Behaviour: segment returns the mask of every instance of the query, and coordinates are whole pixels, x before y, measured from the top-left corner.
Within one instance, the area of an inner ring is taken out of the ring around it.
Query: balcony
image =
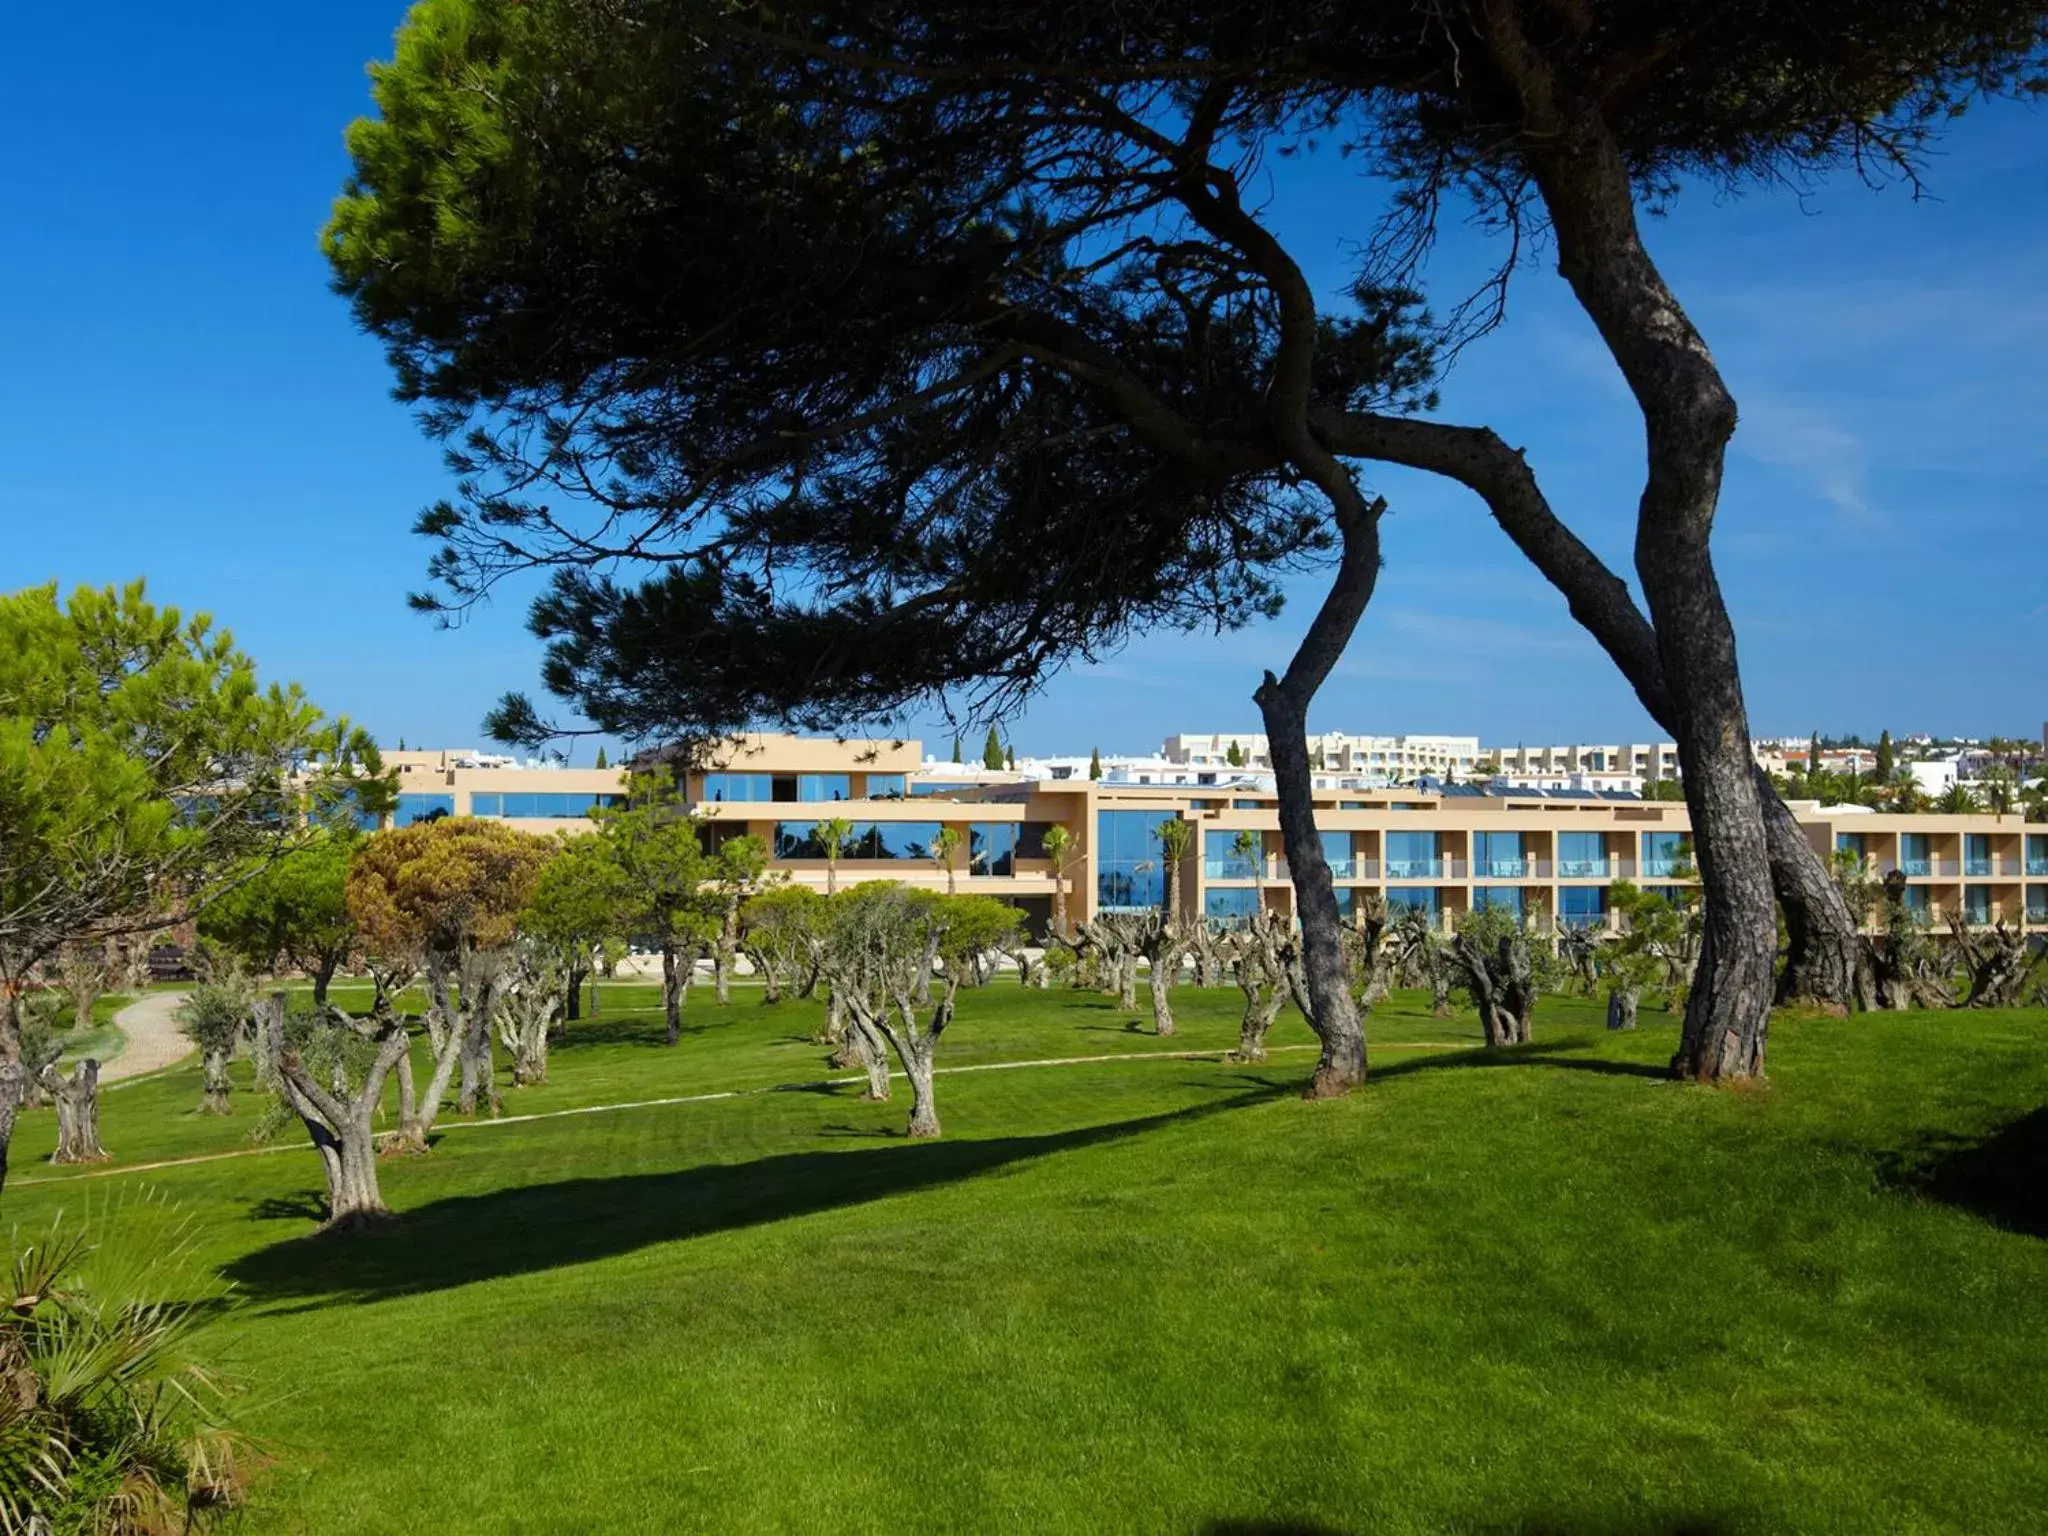
[[[2030,855],[2025,859],[2025,874],[2030,877],[2048,877],[2048,857],[2038,857]]]
[[[1443,875],[1446,861],[1441,858],[1432,857],[1419,859],[1390,859],[1385,862],[1386,878],[1392,880],[1436,879]]]
[[[1203,869],[1205,879],[1212,881],[1251,881],[1259,878],[1259,859],[1233,856],[1224,858],[1208,858],[1204,860]]]
[[[1618,877],[1612,871],[1612,866],[1629,862],[1604,858],[1592,859],[1560,859],[1556,864],[1557,877],[1565,879],[1605,879]]]
[[[1531,859],[1517,857],[1482,861],[1475,865],[1479,877],[1492,880],[1519,879],[1527,878],[1530,872]]]

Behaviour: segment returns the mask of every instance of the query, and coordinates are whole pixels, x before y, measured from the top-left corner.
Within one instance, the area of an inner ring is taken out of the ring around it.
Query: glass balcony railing
[[[1336,880],[1352,880],[1358,878],[1357,859],[1346,857],[1330,857],[1326,859],[1332,878]]]
[[[1530,872],[1530,861],[1526,858],[1497,858],[1483,861],[1477,866],[1480,876],[1489,879],[1515,879],[1526,878]]]
[[[1388,880],[1406,880],[1422,878],[1436,878],[1442,876],[1444,860],[1440,858],[1387,859],[1385,866]]]
[[[2040,857],[2029,855],[2025,862],[2025,874],[2031,877],[2048,877],[2048,857]]]
[[[1689,861],[1678,857],[1654,856],[1641,860],[1641,874],[1647,878],[1668,878],[1692,874],[1692,867]]]
[[[1204,859],[1204,877],[1211,880],[1238,880],[1249,881],[1259,878],[1259,862],[1254,859],[1238,857]]]
[[[1557,870],[1559,878],[1572,879],[1605,878],[1608,873],[1608,860],[1602,859],[1562,859],[1557,862]]]
[[[1899,871],[1909,877],[1927,877],[1933,873],[1932,860],[1925,858],[1902,858],[1898,864]]]
[[[1963,873],[1969,877],[1989,877],[1993,871],[1993,860],[1987,856],[1967,858],[1963,862]]]

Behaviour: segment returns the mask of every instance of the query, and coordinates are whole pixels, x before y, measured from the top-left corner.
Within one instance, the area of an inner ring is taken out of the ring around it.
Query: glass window
[[[397,797],[394,824],[399,827],[421,822],[437,820],[454,814],[454,798],[452,794],[401,793]]]
[[[1158,853],[1157,828],[1169,821],[1180,819],[1177,812],[1103,811],[1098,812],[1097,844],[1098,904],[1106,910],[1142,910],[1164,906],[1166,893],[1163,865]]]
[[[2048,885],[2032,885],[2026,889],[2026,900],[2027,920],[2031,923],[2039,923],[2048,922]]]
[[[925,860],[930,858],[932,844],[940,829],[938,822],[883,822],[858,824],[853,857],[886,860]]]
[[[1901,894],[1902,905],[1909,912],[1917,915],[1924,922],[1931,908],[1929,889],[1925,887],[1907,887]]]
[[[1325,858],[1330,868],[1333,879],[1344,880],[1356,877],[1356,866],[1352,852],[1352,833],[1348,832],[1325,832],[1319,835]]]
[[[1256,853],[1249,855],[1240,852],[1235,845],[1237,832],[1210,829],[1204,833],[1204,876],[1209,879],[1248,880],[1258,878],[1260,859]]]
[[[1476,832],[1473,837],[1473,874],[1488,878],[1522,878],[1527,872],[1522,850],[1522,835],[1518,832]]]
[[[1015,823],[978,823],[971,826],[969,841],[969,868],[975,874],[1008,876],[1015,872],[1015,859],[1020,828]]]
[[[1903,833],[1900,838],[1900,870],[1908,876],[1925,876],[1931,872],[1928,835],[1916,833]]]
[[[1559,920],[1561,925],[1569,927],[1604,927],[1608,908],[1608,891],[1602,886],[1566,886],[1559,889]]]
[[[1434,832],[1388,832],[1385,837],[1386,855],[1386,873],[1391,878],[1412,878],[1418,876],[1433,876],[1441,873],[1438,857],[1438,835]]]
[[[1259,907],[1259,894],[1256,889],[1247,887],[1209,889],[1204,896],[1204,915],[1212,925],[1225,926],[1244,921],[1254,915]]]
[[[1667,877],[1690,873],[1690,865],[1683,852],[1685,834],[1673,831],[1646,832],[1641,835],[1642,857],[1641,874],[1646,877]]]
[[[1965,922],[1972,925],[1988,924],[1991,920],[1990,888],[1982,885],[1972,885],[1964,887],[1963,898],[1963,912]]]
[[[1408,911],[1420,911],[1434,918],[1440,910],[1439,893],[1435,887],[1405,887],[1391,886],[1386,889],[1385,894],[1390,918],[1395,918]]]
[[[2026,839],[2026,873],[2030,876],[2048,876],[2048,835],[2029,834]]]
[[[1257,810],[1266,808],[1264,801],[1245,799],[1236,799],[1231,802],[1232,809],[1244,809]]]
[[[504,795],[498,792],[473,792],[470,796],[470,815],[477,817],[499,817],[504,814],[503,805]]]
[[[815,824],[803,822],[785,822],[777,824],[775,840],[775,857],[786,860],[819,859],[824,858],[824,850],[815,835]]]
[[[1520,916],[1524,911],[1523,891],[1517,887],[1479,886],[1473,890],[1473,905],[1475,910],[1503,910]]]
[[[712,773],[704,776],[702,798],[706,802],[766,802],[772,799],[771,777],[763,774],[729,773]]]
[[[830,774],[806,774],[797,776],[796,798],[802,802],[837,801],[851,798],[850,775],[843,773]]]
[[[1964,872],[1966,876],[1984,877],[1992,874],[1991,864],[1990,837],[1984,834],[1966,834],[1964,840]]]
[[[1607,868],[1603,834],[1598,832],[1560,832],[1558,836],[1558,875],[1563,878],[1606,878]]]
[[[868,799],[900,799],[906,797],[906,776],[902,774],[885,774],[869,773],[865,779],[865,792]]]
[[[1027,821],[1018,825],[1018,835],[1015,853],[1018,859],[1043,859],[1048,857],[1044,839],[1054,823]]]

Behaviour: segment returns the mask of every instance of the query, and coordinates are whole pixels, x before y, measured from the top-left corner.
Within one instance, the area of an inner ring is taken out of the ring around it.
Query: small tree
[[[610,766],[605,748],[601,744],[596,751],[594,766],[600,770],[606,769]]]
[[[1478,1010],[1487,1047],[1496,1049],[1529,1041],[1538,988],[1528,937],[1518,916],[1502,907],[1490,907],[1467,913],[1458,923],[1452,951],[1463,971],[1466,986]]]
[[[122,968],[112,945],[106,940],[82,940],[65,945],[59,953],[57,971],[71,1006],[73,1029],[81,1033],[94,1028],[94,1005],[115,982]]]
[[[259,1005],[257,1051],[272,1064],[268,1075],[276,1085],[273,1109],[259,1128],[259,1134],[274,1135],[290,1116],[300,1120],[320,1160],[326,1184],[325,1233],[358,1230],[389,1221],[391,1213],[381,1198],[374,1121],[386,1082],[395,1067],[407,1059],[410,1038],[404,1023],[391,1008],[389,996],[381,987],[371,1017],[359,1021],[330,1006],[288,1016],[284,993],[273,993]]]
[[[546,1084],[550,1036],[565,1007],[565,996],[570,995],[563,972],[562,952],[558,947],[529,935],[520,935],[511,946],[497,991],[497,1026],[500,1040],[512,1058],[515,1088]]]
[[[662,772],[632,775],[625,804],[599,810],[598,824],[624,877],[634,905],[634,918],[653,938],[661,954],[663,969],[662,1000],[667,1044],[678,1044],[687,989],[694,972],[695,948],[704,928],[701,890],[707,871],[697,823],[682,803],[673,778]]]
[[[1690,974],[1686,913],[1662,895],[1642,889],[1627,881],[1616,882],[1610,889],[1610,906],[1621,926],[1604,949],[1603,961],[1608,980],[1607,1024],[1611,1030],[1634,1029],[1643,992],[1660,987],[1665,990],[1667,1011],[1683,993]]]
[[[607,840],[600,837],[564,833],[536,876],[531,898],[515,921],[519,933],[552,947],[564,992],[563,1020],[572,1022],[580,1017],[583,987],[588,979],[595,1011],[597,990],[596,977],[605,947],[626,937],[632,913],[631,890]]]
[[[1088,774],[1090,781],[1098,781],[1102,778],[1103,770],[1099,748],[1092,748]]]
[[[730,1003],[730,977],[742,943],[741,905],[756,890],[766,871],[770,851],[762,838],[749,834],[724,839],[708,863],[708,925],[710,930],[716,998],[722,1006]]]
[[[1023,914],[1016,908],[990,895],[950,896],[940,912],[942,931],[938,957],[948,976],[975,987],[986,985],[1004,955],[1015,946]]]
[[[940,1136],[933,1086],[933,1064],[937,1042],[951,1022],[961,975],[951,968],[941,977],[935,1000],[927,1007],[917,1001],[946,945],[954,899],[910,889],[896,882],[865,882],[831,899],[821,956],[826,975],[846,1008],[851,1034],[868,1073],[870,1098],[887,1098],[889,1092],[885,1045],[894,1048],[912,1087],[912,1105],[907,1133],[915,1140]]]
[[[1243,768],[1246,764],[1246,756],[1240,744],[1236,741],[1232,740],[1226,752],[1226,763],[1232,768]]]
[[[245,1025],[249,1023],[254,1000],[248,987],[237,975],[226,979],[204,982],[195,987],[181,1006],[178,1015],[182,1029],[200,1050],[204,1083],[201,1114],[230,1115],[233,1084],[228,1067]]]
[[[1966,784],[1954,782],[1935,801],[1933,810],[1945,814],[1976,814],[1981,808],[1974,794]]]
[[[1451,998],[1454,964],[1433,914],[1419,907],[1408,906],[1391,925],[1391,941],[1395,966],[1404,983],[1413,986],[1427,986],[1431,994],[1433,1016],[1442,1019],[1452,1016]]]
[[[410,1055],[402,1050],[394,1061],[400,1090],[400,1137],[409,1150],[423,1152],[456,1065],[461,1067],[460,1111],[472,1114],[480,1104],[497,1105],[491,1027],[501,961],[553,847],[548,841],[489,820],[452,818],[385,831],[366,840],[352,862],[347,883],[348,905],[379,984],[379,1006],[395,1021],[389,999],[416,969],[424,967],[429,990],[428,1035],[434,1061],[426,1094],[415,1096]]]
[[[742,943],[764,981],[764,1003],[780,1002],[785,985],[793,988],[800,997],[810,997],[817,982],[819,946],[825,899],[809,887],[789,881],[757,892],[746,901],[741,910]]]
[[[267,866],[261,866],[202,914],[198,931],[258,971],[272,973],[287,965],[310,978],[314,1005],[325,1005],[332,979],[354,951],[356,930],[347,908],[346,887],[349,862],[361,838],[351,827],[324,831],[308,845]]]
[[[984,767],[991,770],[1001,770],[1005,765],[1004,749],[997,729],[991,725],[984,743],[983,758]]]

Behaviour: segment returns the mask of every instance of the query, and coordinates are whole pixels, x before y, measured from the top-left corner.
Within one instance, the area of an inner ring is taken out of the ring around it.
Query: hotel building
[[[746,832],[764,839],[776,870],[822,888],[827,867],[813,829],[822,817],[846,819],[854,832],[838,863],[840,883],[884,877],[942,890],[949,879],[928,852],[942,825],[962,833],[952,879],[959,891],[997,895],[1025,909],[1035,927],[1048,921],[1056,877],[1043,838],[1057,824],[1070,838],[1062,880],[1071,917],[1164,905],[1167,887],[1157,828],[1174,819],[1194,823],[1193,852],[1178,871],[1182,909],[1225,921],[1255,910],[1291,911],[1293,898],[1273,794],[1262,787],[1111,783],[1078,778],[1028,780],[991,773],[981,784],[955,765],[936,776],[922,762],[916,741],[812,739],[766,733],[741,739],[684,776],[684,792],[712,843]],[[1474,908],[1498,906],[1571,924],[1606,926],[1613,880],[1676,888],[1691,883],[1686,806],[1613,793],[1463,787],[1315,791],[1316,821],[1342,906],[1376,890],[1396,909],[1419,908],[1447,925]],[[1903,872],[1909,904],[1935,922],[2008,920],[2048,930],[2048,826],[1988,815],[1898,815],[1796,802],[1794,813],[1816,851],[1854,853],[1876,874]],[[589,811],[622,795],[624,775],[617,769],[525,768],[453,753],[387,753],[399,775],[398,824],[446,814],[499,818],[535,832],[587,829]]]

